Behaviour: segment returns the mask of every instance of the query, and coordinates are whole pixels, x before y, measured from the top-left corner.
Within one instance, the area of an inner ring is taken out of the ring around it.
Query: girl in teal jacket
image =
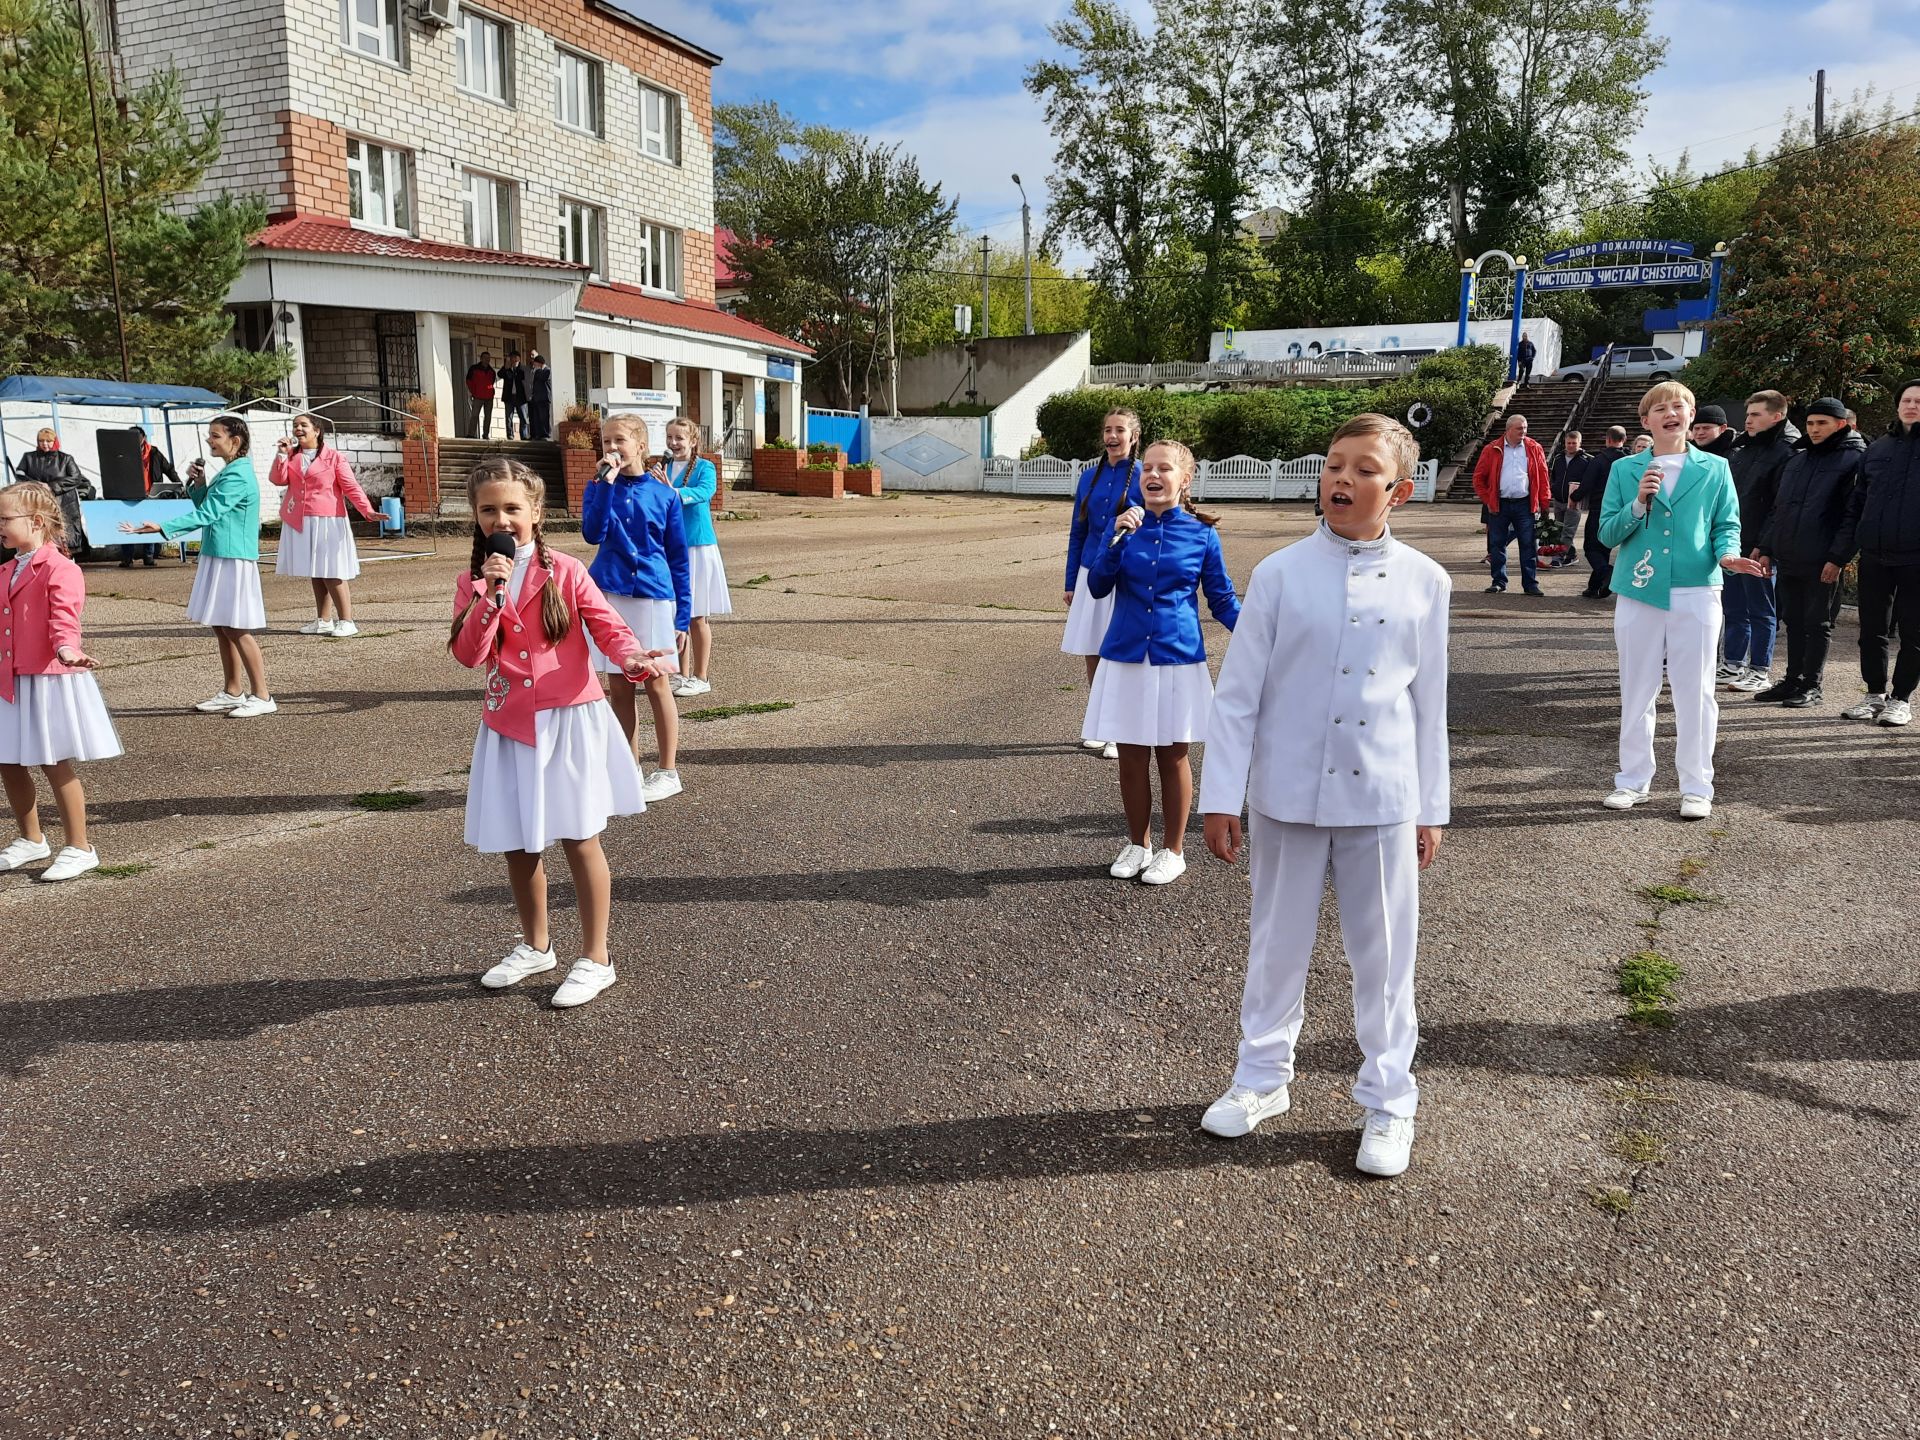
[[[708,617],[733,612],[710,508],[719,483],[713,463],[697,453],[698,431],[693,421],[677,417],[666,425],[668,456],[664,474],[679,493],[682,504],[691,592],[691,616],[682,674],[672,676],[669,682],[675,694],[689,696],[707,693],[712,689],[709,679],[713,632]]]

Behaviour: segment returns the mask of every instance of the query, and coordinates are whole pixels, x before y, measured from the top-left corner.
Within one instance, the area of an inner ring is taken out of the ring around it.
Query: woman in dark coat
[[[59,502],[66,531],[68,553],[77,561],[89,559],[91,552],[84,530],[80,505],[81,500],[95,498],[95,493],[72,456],[60,450],[57,434],[52,428],[43,428],[38,432],[36,449],[23,457],[13,468],[19,481],[35,481],[49,485]]]

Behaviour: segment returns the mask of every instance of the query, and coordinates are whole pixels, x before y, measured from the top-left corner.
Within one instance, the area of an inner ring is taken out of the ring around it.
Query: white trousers
[[[1654,743],[1657,701],[1664,677],[1671,687],[1676,729],[1676,766],[1682,793],[1712,799],[1718,712],[1714,677],[1724,620],[1719,591],[1710,587],[1683,587],[1672,590],[1669,610],[1617,596],[1614,623],[1621,687],[1621,724],[1617,789],[1648,790],[1655,773]]]
[[[1341,935],[1351,972],[1355,1030],[1364,1059],[1351,1093],[1361,1106],[1400,1117],[1415,1114],[1419,1090],[1410,1069],[1419,1036],[1413,990],[1418,928],[1418,868],[1415,823],[1352,827],[1322,827],[1282,822],[1250,810],[1248,840],[1253,893],[1249,963],[1241,1010],[1241,1036],[1235,1082],[1264,1092],[1292,1081],[1296,1044],[1304,1016],[1304,994],[1327,871],[1331,862]]]

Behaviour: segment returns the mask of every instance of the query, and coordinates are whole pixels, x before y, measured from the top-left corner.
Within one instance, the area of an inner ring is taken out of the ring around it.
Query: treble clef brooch
[[[1655,576],[1655,567],[1651,559],[1651,551],[1649,548],[1632,569],[1632,585],[1636,588],[1645,588]]]
[[[489,667],[486,678],[485,693],[485,704],[488,711],[497,711],[502,707],[511,692],[511,680],[502,675],[497,662]]]

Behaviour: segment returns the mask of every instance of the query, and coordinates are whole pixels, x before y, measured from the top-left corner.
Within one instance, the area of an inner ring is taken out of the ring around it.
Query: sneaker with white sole
[[[1880,713],[1877,720],[1880,725],[1896,727],[1910,724],[1912,717],[1911,703],[1907,700],[1890,699]]]
[[[1362,1136],[1356,1159],[1356,1167],[1364,1173],[1385,1177],[1399,1176],[1408,1168],[1416,1124],[1412,1117],[1395,1117],[1378,1110],[1369,1110],[1362,1124]]]
[[[1743,693],[1756,694],[1770,688],[1773,683],[1770,671],[1762,669],[1747,669],[1739,678],[1732,682],[1730,688]]]
[[[492,989],[505,988],[529,977],[556,968],[557,961],[553,950],[540,951],[523,942],[480,977],[480,985]]]
[[[657,769],[644,777],[642,788],[642,797],[647,804],[653,804],[681,793],[684,788],[676,770]]]
[[[668,674],[668,681],[670,693],[676,696],[685,695],[689,677],[676,672]]]
[[[350,638],[358,635],[360,631],[356,623],[349,621],[336,621],[331,630],[323,633],[329,634],[334,638]]]
[[[1628,810],[1648,799],[1650,794],[1649,790],[1634,790],[1618,788],[1602,801],[1603,806],[1611,810],[1620,811]]]
[[[1265,1120],[1287,1112],[1290,1107],[1290,1098],[1287,1084],[1265,1092],[1236,1082],[1204,1112],[1199,1125],[1207,1133],[1223,1138],[1238,1138],[1250,1133]]]
[[[1724,660],[1716,667],[1715,678],[1716,684],[1723,686],[1728,686],[1741,677],[1745,672],[1745,667]]]
[[[1101,750],[1106,746],[1107,742],[1096,739],[1083,739],[1079,742],[1082,748],[1096,751]]]
[[[1889,697],[1881,694],[1868,694],[1859,703],[1842,711],[1842,717],[1851,720],[1871,721],[1878,719],[1888,705]]]
[[[96,850],[69,846],[62,849],[51,865],[37,877],[43,883],[66,881],[98,868],[101,863]]]
[[[299,628],[299,633],[305,635],[331,636],[336,633],[335,621],[329,618],[317,618]]]
[[[1135,879],[1142,873],[1153,859],[1153,853],[1150,848],[1128,843],[1108,868],[1109,875],[1118,879]]]
[[[52,852],[46,840],[32,841],[20,836],[0,851],[0,872],[12,871],[48,858]]]
[[[1710,798],[1694,794],[1687,794],[1682,796],[1679,813],[1681,818],[1689,820],[1705,819],[1710,817],[1712,808]]]
[[[205,713],[218,713],[230,711],[245,703],[249,697],[245,695],[228,693],[223,691],[193,706],[195,710]]]
[[[1102,746],[1101,757],[1106,760],[1117,760],[1119,756],[1117,742],[1107,742]]]
[[[1142,883],[1157,886],[1169,884],[1181,877],[1185,872],[1187,867],[1182,854],[1168,849],[1162,849],[1153,855],[1152,859],[1140,873],[1138,878]]]
[[[277,702],[272,699],[249,695],[238,705],[227,711],[228,718],[250,718],[277,713]]]
[[[615,982],[617,978],[615,967],[582,958],[572,966],[567,977],[552,997],[551,1004],[554,1008],[570,1008],[586,1004]]]
[[[712,688],[710,682],[701,677],[688,677],[680,693],[684,695],[695,696],[711,693]]]

